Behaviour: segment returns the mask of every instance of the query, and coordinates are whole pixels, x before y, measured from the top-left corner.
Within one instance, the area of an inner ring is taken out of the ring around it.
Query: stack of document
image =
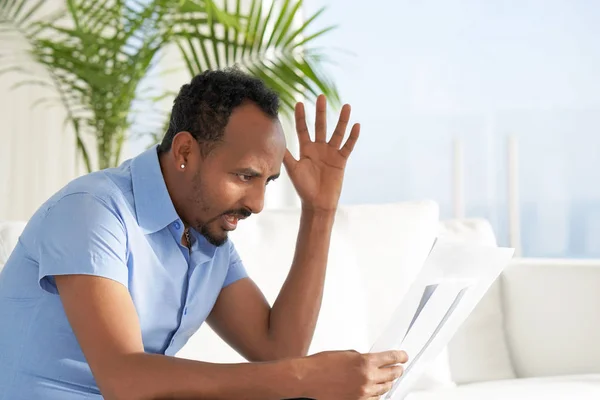
[[[394,382],[393,388],[382,399],[402,400],[410,391],[412,387],[429,363],[435,359],[447,344],[509,262],[514,253],[514,249],[498,247],[451,243],[436,241],[420,272],[415,279],[407,293],[401,301],[387,326],[372,347],[370,352],[377,352],[389,350],[405,350],[410,359],[405,365],[405,373]]]

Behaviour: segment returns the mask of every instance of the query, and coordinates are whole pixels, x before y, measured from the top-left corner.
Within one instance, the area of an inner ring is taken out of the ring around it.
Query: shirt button
[[[172,346],[174,342],[174,338],[172,338],[171,343]]]
[[[187,307],[185,307],[184,310],[184,315],[188,314],[187,313]]]
[[[176,221],[174,224],[175,229],[180,229],[180,223]]]

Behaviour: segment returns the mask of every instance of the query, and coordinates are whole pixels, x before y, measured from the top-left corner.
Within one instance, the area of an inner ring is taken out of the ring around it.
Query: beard
[[[240,220],[246,218],[252,214],[248,209],[232,209],[219,213],[215,216],[204,221],[196,220],[192,226],[199,233],[211,244],[218,247],[226,243],[228,238],[228,231],[222,227],[222,217],[229,215],[237,217]],[[194,204],[196,209],[202,210],[203,214],[207,215],[215,215],[214,208],[210,206],[210,202],[205,196],[207,191],[203,190],[203,186],[197,174],[194,178],[193,191],[192,189],[193,196],[190,200],[190,204]]]
[[[198,231],[208,242],[214,246],[219,247],[226,243],[228,236],[226,230],[221,233],[212,232],[210,228],[207,224],[203,224],[205,225],[201,225]]]
[[[251,215],[251,211],[244,209],[238,209],[236,210],[228,210],[211,219],[206,223],[201,224],[195,229],[211,244],[218,247],[226,243],[228,236],[228,231],[221,226],[223,216],[234,216],[240,220],[246,218]]]

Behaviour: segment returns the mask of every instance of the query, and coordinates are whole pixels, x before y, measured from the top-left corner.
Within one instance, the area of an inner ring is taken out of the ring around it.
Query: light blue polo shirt
[[[96,172],[76,179],[48,200],[32,217],[0,275],[0,400],[27,400],[40,399],[57,400],[102,399],[101,395],[64,312],[53,277],[60,274],[86,274],[109,278],[124,285],[131,294],[139,319],[145,352],[173,356],[200,327],[212,308],[221,289],[247,275],[242,263],[230,240],[220,247],[212,246],[203,236],[192,230],[192,254],[180,243],[184,228],[169,196],[160,168],[155,146],[136,157],[124,162],[120,167]]]

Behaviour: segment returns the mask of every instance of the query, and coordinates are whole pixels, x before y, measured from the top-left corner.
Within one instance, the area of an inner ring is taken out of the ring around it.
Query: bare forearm
[[[305,355],[308,350],[315,328],[322,300],[325,275],[331,235],[335,214],[334,212],[318,212],[303,210],[301,218],[295,254],[290,272],[271,311],[269,335],[277,350],[278,357]]]
[[[188,399],[209,399],[213,400],[238,398],[268,400],[298,397],[306,395],[301,386],[307,382],[302,382],[301,359],[264,363],[226,364],[213,364],[159,355],[141,353],[122,357],[112,371],[113,381],[101,385],[105,398],[109,400],[125,399],[129,400]]]

